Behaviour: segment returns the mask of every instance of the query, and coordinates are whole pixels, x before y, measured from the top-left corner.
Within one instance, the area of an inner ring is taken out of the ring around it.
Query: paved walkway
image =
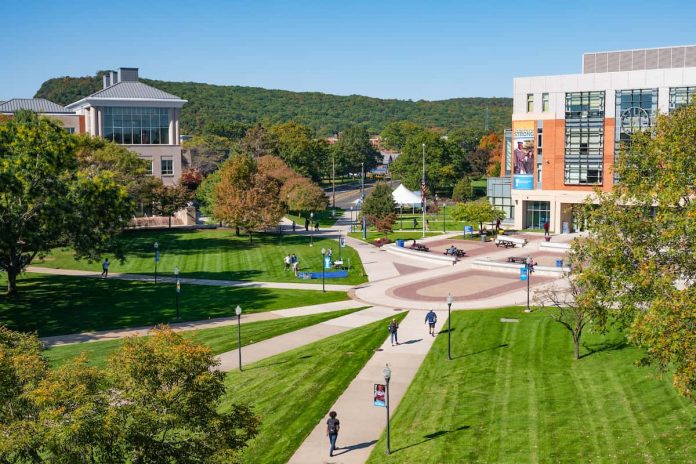
[[[386,318],[395,314],[393,308],[377,307],[371,307],[357,312],[272,338],[242,348],[242,367],[261,360],[352,329]],[[233,350],[216,356],[221,361],[220,370],[225,372],[239,368],[238,350]]]
[[[322,284],[297,283],[241,281],[187,278],[181,277],[180,281],[182,285],[196,285],[230,287],[249,288],[289,289],[322,291]],[[30,266],[26,268],[26,272],[79,277],[96,278],[100,278],[101,272],[79,270],[47,268],[35,266]],[[154,282],[154,276],[137,274],[123,273],[109,273],[109,279],[113,279],[133,281],[141,281]],[[355,287],[351,285],[325,284],[326,291],[347,291]],[[166,276],[158,276],[158,282],[174,283],[176,278]]]
[[[341,426],[337,442],[340,448],[332,459],[328,457],[328,441],[325,422],[328,416],[321,420],[289,461],[293,464],[338,463],[352,464],[364,463],[372,451],[376,442],[384,430],[386,422],[386,408],[373,406],[373,384],[378,383],[384,384],[383,370],[388,362],[392,372],[390,387],[390,411],[392,416],[435,339],[428,335],[427,326],[424,322],[425,313],[420,311],[411,311],[402,322],[399,329],[400,345],[392,347],[388,338],[377,353],[371,358],[342,395],[330,409],[337,411]],[[447,316],[446,312],[438,312],[437,331],[445,323]]]
[[[337,302],[255,313],[241,315],[241,323],[247,323],[287,317],[301,316],[354,308],[358,308],[366,305],[354,300],[347,300]],[[146,335],[155,326],[146,326],[142,327],[122,329],[45,337],[40,339],[47,347],[79,343],[112,340],[135,335]],[[237,324],[237,317],[228,317],[205,320],[169,324],[172,329],[182,331],[204,329]]]

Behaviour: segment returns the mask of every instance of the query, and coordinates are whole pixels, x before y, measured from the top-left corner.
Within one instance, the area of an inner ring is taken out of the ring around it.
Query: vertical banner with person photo
[[[373,400],[374,406],[382,407],[386,407],[385,392],[385,384],[374,384],[374,391]]]
[[[534,187],[535,145],[534,147],[535,135],[535,128],[534,121],[520,121],[514,123],[513,128],[513,189],[522,190],[532,190]]]

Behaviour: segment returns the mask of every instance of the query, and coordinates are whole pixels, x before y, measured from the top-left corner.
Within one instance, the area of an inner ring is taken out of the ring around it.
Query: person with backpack
[[[398,324],[395,318],[393,318],[389,325],[388,329],[390,333],[390,337],[392,346],[396,343],[396,345],[399,345],[397,332],[398,330]]]
[[[429,324],[429,334],[433,336],[435,336],[435,325],[437,321],[437,315],[432,309],[426,314],[425,318],[425,322]]]
[[[105,259],[102,264],[102,267],[103,271],[101,275],[102,278],[106,279],[108,276],[109,265],[110,265],[108,258],[105,258]]]
[[[337,436],[340,429],[340,422],[337,418],[337,414],[334,410],[329,413],[329,418],[327,421],[327,431],[326,433],[329,438],[330,446],[329,455],[333,458],[333,453],[336,449],[340,449],[336,445]]]

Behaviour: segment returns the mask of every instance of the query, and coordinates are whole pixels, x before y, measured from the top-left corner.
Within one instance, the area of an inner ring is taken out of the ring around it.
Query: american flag
[[[426,184],[426,180],[425,176],[422,177],[421,188],[421,204],[423,208],[425,207],[426,197],[427,188]]]

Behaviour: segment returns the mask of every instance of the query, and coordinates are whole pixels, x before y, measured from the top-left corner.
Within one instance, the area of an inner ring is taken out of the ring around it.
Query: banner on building
[[[512,163],[513,155],[513,144],[512,129],[505,129],[504,138],[504,176],[510,176],[513,171],[513,161]]]
[[[513,127],[513,189],[522,190],[532,190],[534,186],[535,144],[535,128],[534,121],[521,121],[515,123]]]

